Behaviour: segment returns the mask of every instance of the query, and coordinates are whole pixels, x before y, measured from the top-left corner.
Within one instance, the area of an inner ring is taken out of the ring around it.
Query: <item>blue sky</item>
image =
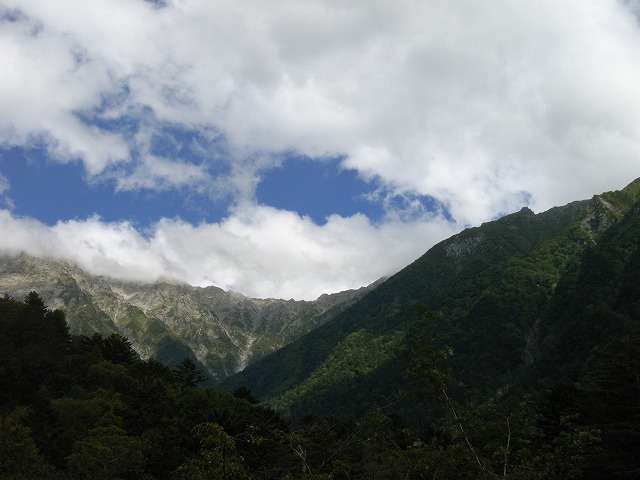
[[[13,148],[2,152],[3,173],[11,185],[10,196],[14,205],[12,211],[15,216],[35,218],[48,225],[54,225],[59,221],[87,218],[93,215],[98,215],[106,221],[111,222],[130,220],[142,226],[148,226],[156,221],[161,216],[171,217],[182,216],[188,221],[199,222],[209,216],[209,212],[202,212],[198,205],[197,199],[190,199],[178,191],[170,191],[159,194],[141,191],[114,193],[114,182],[86,182],[84,169],[80,161],[62,164],[47,162],[46,152]],[[221,209],[219,215],[225,212]]]
[[[148,281],[166,277],[198,285],[215,285],[257,297],[306,298],[367,284],[401,269],[439,241],[465,228],[529,206],[537,212],[607,190],[621,188],[640,175],[640,3],[636,0],[497,1],[489,5],[470,0],[448,2],[441,0],[336,4],[323,1],[192,0],[153,2],[142,0],[6,0],[0,3],[0,49],[3,53],[0,87],[0,251],[69,259],[92,273]]]
[[[221,198],[214,201],[204,192],[191,191],[187,189],[115,191],[116,183],[108,180],[87,181],[82,163],[77,161],[64,164],[48,161],[47,152],[40,149],[24,149],[15,147],[1,151],[2,171],[11,186],[10,196],[14,205],[12,211],[15,216],[35,218],[50,226],[60,221],[79,219],[97,215],[107,222],[130,221],[143,228],[147,228],[162,217],[178,217],[191,223],[220,222],[228,213],[230,199]],[[355,171],[342,169],[339,159],[316,161],[306,158],[284,156],[282,165],[263,173],[256,190],[256,202],[310,217],[318,225],[324,224],[329,216],[336,215],[347,217],[361,213],[376,223],[384,218],[384,206],[382,202],[369,199],[376,189],[375,183],[364,182]],[[420,200],[426,205],[431,201],[426,197]]]
[[[334,214],[347,217],[361,212],[374,221],[379,221],[384,212],[380,205],[367,199],[376,187],[360,179],[356,171],[340,169],[340,159],[317,161],[306,158],[284,158],[283,165],[266,173],[257,187],[256,196],[258,202],[281,209],[295,211],[302,215],[310,217],[315,223],[324,224],[329,216]]]

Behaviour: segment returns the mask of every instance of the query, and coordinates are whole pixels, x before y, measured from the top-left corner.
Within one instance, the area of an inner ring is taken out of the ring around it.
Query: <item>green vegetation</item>
[[[485,405],[483,409],[471,409],[458,403],[449,392],[455,383],[447,363],[452,355],[437,316],[424,307],[422,314],[426,330],[389,342],[360,331],[351,334],[338,349],[333,369],[318,374],[317,383],[338,376],[343,384],[354,386],[358,378],[371,372],[377,356],[386,355],[402,344],[409,363],[407,375],[415,381],[411,395],[427,410],[442,413],[428,428],[416,429],[397,416],[393,405],[371,408],[357,419],[307,415],[294,428],[272,409],[259,405],[246,388],[239,388],[233,395],[196,387],[204,378],[188,357],[173,371],[154,360],[141,361],[124,336],[71,336],[61,311],[49,311],[34,291],[22,302],[8,298],[0,299],[0,337],[2,341],[0,383],[0,479],[58,478],[125,479],[290,479],[495,478],[579,478],[587,455],[602,463],[609,459],[595,456],[601,432],[594,426],[578,423],[579,414],[545,396],[545,402]],[[632,403],[617,406],[624,412],[633,406],[633,393],[626,390],[627,382],[637,373],[638,363],[626,365],[626,356],[639,356],[640,341],[631,339],[591,369],[590,390],[584,399],[607,395],[612,385]],[[608,434],[607,417],[617,411],[592,412],[599,428]],[[605,372],[625,366],[614,379]]]
[[[0,301],[0,479],[70,478],[112,479],[121,478],[281,478],[280,472],[293,469],[294,459],[281,453],[288,450],[288,424],[272,411],[231,395],[196,387],[204,378],[188,357],[173,371],[154,360],[141,361],[126,338],[115,334],[105,337],[95,334],[90,337],[70,335],[63,314],[46,308],[36,293],[32,292],[23,303],[6,297]],[[228,463],[210,467],[211,453],[225,446],[225,442],[234,444],[234,453],[229,452]],[[227,473],[218,477],[220,467]],[[250,472],[266,472],[255,476]]]

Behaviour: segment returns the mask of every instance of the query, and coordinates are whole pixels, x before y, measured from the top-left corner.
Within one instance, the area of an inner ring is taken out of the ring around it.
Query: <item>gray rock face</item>
[[[445,244],[444,249],[447,256],[457,261],[461,261],[472,255],[482,244],[486,240],[486,235],[482,233],[480,233],[464,238],[460,238],[456,240],[452,240]]]
[[[142,358],[153,358],[174,366],[186,357],[197,360],[215,382],[219,382],[257,360],[293,341],[334,317],[370,290],[374,286],[323,296],[314,301],[302,301],[271,299],[253,299],[212,286],[203,288],[165,281],[148,284],[91,276],[73,264],[63,261],[30,257],[22,254],[15,256],[0,256],[0,293],[20,300],[31,291],[36,291],[50,308],[64,310],[72,333],[85,335],[118,333],[127,337]]]

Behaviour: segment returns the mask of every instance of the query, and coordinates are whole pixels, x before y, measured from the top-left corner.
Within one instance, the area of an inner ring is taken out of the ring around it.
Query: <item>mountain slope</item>
[[[321,296],[315,301],[301,301],[248,298],[236,293],[224,291],[216,287],[199,288],[183,284],[164,282],[149,284],[122,281],[89,275],[76,266],[66,262],[18,255],[0,257],[0,291],[15,298],[21,298],[34,289],[51,308],[61,308],[65,313],[72,333],[89,335],[119,333],[130,339],[139,354],[144,358],[153,357],[172,366],[189,356],[207,371],[214,381],[219,381],[244,368],[250,363],[283,346],[329,320],[366,292],[367,288]]]
[[[616,249],[622,240],[637,247],[640,231],[630,227],[626,236],[618,233],[636,214],[640,183],[638,179],[621,191],[605,193],[536,215],[527,209],[461,233],[436,245],[420,258],[373,290],[333,320],[227,380],[224,387],[247,386],[259,397],[298,417],[310,412],[359,415],[375,404],[399,402],[404,392],[411,389],[410,380],[403,375],[411,361],[411,352],[405,353],[412,338],[424,331],[424,321],[416,305],[422,303],[438,313],[443,334],[455,353],[450,363],[458,378],[465,386],[464,396],[480,400],[503,394],[540,361],[541,351],[550,357],[555,348],[550,338],[559,334],[553,322],[564,324],[567,313],[560,310],[566,288],[580,289],[581,267],[597,258],[611,256],[619,271],[632,278],[635,270],[628,265],[635,257],[628,253],[621,257]],[[617,246],[608,253],[598,253],[608,242]],[[562,358],[548,361],[556,368]],[[625,289],[633,288],[627,280]],[[335,400],[349,398],[350,402]]]

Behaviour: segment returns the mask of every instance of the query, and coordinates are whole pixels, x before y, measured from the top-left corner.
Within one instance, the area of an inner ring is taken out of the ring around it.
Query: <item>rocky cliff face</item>
[[[168,364],[176,364],[186,357],[196,360],[216,382],[236,373],[255,361],[291,342],[334,317],[367,292],[369,287],[320,297],[315,301],[303,301],[250,298],[214,287],[203,288],[165,281],[148,284],[123,281],[90,275],[69,262],[18,255],[0,257],[0,293],[20,299],[31,291],[37,291],[51,309],[59,308],[65,312],[72,333],[89,335],[118,333],[127,337],[143,358],[153,357]]]

